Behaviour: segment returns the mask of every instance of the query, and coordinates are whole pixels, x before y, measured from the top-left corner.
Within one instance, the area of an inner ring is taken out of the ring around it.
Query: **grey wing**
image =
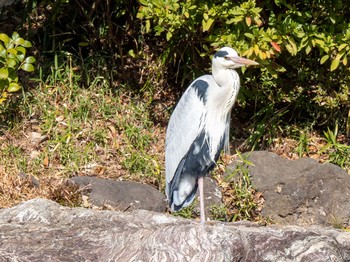
[[[166,193],[169,197],[168,186],[169,182],[173,179],[174,175],[179,164],[188,151],[192,143],[201,131],[204,125],[203,121],[206,111],[203,100],[198,95],[195,89],[190,86],[183,95],[171,116],[167,130],[166,137],[166,150],[165,154],[166,174]]]

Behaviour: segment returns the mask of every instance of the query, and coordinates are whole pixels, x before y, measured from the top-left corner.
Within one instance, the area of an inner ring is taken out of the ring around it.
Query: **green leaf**
[[[32,46],[31,42],[27,41],[26,39],[23,44],[20,45],[26,48],[28,48],[32,47]]]
[[[12,40],[15,40],[19,38],[20,37],[18,33],[17,32],[13,32],[12,37],[11,36]]]
[[[342,62],[344,66],[346,66],[348,61],[347,56],[344,56],[343,61]],[[350,111],[349,110],[349,112],[350,112]]]
[[[262,11],[262,8],[256,7],[252,8],[249,10],[257,15]]]
[[[16,67],[18,63],[17,59],[9,58],[7,61],[7,66],[9,67],[16,68]]]
[[[15,53],[9,52],[8,51],[7,57],[9,58],[16,59],[17,58]]]
[[[9,74],[8,71],[8,69],[6,68],[0,68],[0,79],[7,79]]]
[[[320,63],[320,64],[324,64],[329,58],[329,55],[325,55],[321,58]]]
[[[245,19],[246,24],[249,28],[251,25],[252,20],[250,16],[246,16]]]
[[[26,63],[34,63],[36,61],[35,57],[31,56],[27,57],[24,61]]]
[[[210,18],[207,20],[202,20],[203,33],[204,32],[209,31],[214,21],[214,19]]]
[[[0,40],[6,44],[8,44],[10,39],[6,34],[2,33],[0,35]]]
[[[7,89],[8,92],[15,92],[21,89],[21,87],[18,83],[14,82],[11,82],[9,85],[9,87]]]
[[[9,48],[8,50],[7,48],[7,52],[15,55],[17,54],[17,50],[13,48]]]
[[[331,64],[330,71],[333,71],[338,68],[340,62],[341,56],[342,55],[338,54],[337,55],[334,60],[333,60]]]
[[[12,80],[10,81],[18,82],[18,77],[16,71],[12,68],[8,68],[9,70],[9,75],[8,79]]]
[[[171,38],[172,36],[172,34],[169,30],[166,34],[166,38],[168,42]]]
[[[17,47],[16,48],[17,52],[19,52],[23,54],[26,54],[26,49],[24,47],[20,46],[19,46]]]
[[[249,33],[244,33],[244,34],[247,38],[254,39],[254,38],[253,34]]]
[[[155,36],[156,35],[157,36],[161,35],[162,31],[163,33],[165,29],[164,28],[164,27],[158,25],[154,27],[154,29],[156,32]]]
[[[244,16],[237,16],[231,19],[226,22],[228,24],[235,23],[236,24],[240,22],[244,19]]]
[[[133,49],[130,49],[128,52],[129,55],[134,58],[136,57],[136,55]]]
[[[17,56],[16,56],[18,60],[18,61],[23,62],[24,58],[25,58],[25,54],[24,54],[20,52],[20,54],[19,52]]]
[[[18,38],[14,41],[15,46],[16,45],[20,45],[24,44],[25,40],[23,38],[20,37]]]
[[[319,48],[320,46],[323,50],[325,43],[326,42],[320,39],[315,39],[315,42],[318,46],[319,44]]]
[[[235,15],[243,15],[244,13],[244,11],[240,8],[236,8],[238,9],[233,9],[229,11],[230,14]]]
[[[4,49],[0,51],[0,57],[5,58],[7,57],[7,53],[6,49]]]
[[[292,45],[288,44],[286,45],[285,46],[289,53],[293,55],[294,54],[294,50]]]
[[[150,20],[146,20],[146,33],[150,32],[150,29],[151,25]]]
[[[148,1],[144,0],[139,0],[140,3],[144,6],[148,6]]]
[[[310,44],[308,44],[305,49],[305,53],[308,54],[311,52],[312,48]]]
[[[33,72],[35,69],[33,65],[29,63],[25,63],[21,66],[21,70],[22,69],[27,72]]]
[[[144,15],[142,11],[141,10],[142,7],[140,7],[140,9],[136,16],[136,18],[141,19],[145,18],[144,17]]]
[[[290,53],[293,55],[296,55],[298,50],[297,47],[297,46],[293,38],[288,38],[289,44],[290,42],[291,49]],[[288,47],[287,48],[288,50]]]
[[[349,45],[346,43],[344,43],[342,44],[338,47],[338,51],[340,51]]]
[[[6,100],[7,96],[7,92],[2,92],[2,95],[0,95],[0,105]],[[2,88],[1,89],[2,86],[1,81],[0,83],[0,91]]]

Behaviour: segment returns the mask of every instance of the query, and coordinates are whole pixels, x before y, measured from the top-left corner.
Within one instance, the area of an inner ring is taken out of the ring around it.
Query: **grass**
[[[234,170],[229,170],[225,168],[221,169],[226,171],[221,173],[219,168],[214,177],[218,182],[223,194],[223,198],[224,206],[215,207],[212,211],[214,216],[222,220],[230,222],[242,220],[247,220],[254,221],[265,224],[267,220],[261,214],[264,201],[262,194],[255,189],[252,184],[249,172],[249,166],[255,165],[248,160],[249,154],[243,155],[236,151],[237,164]],[[228,165],[222,162],[223,167]]]
[[[341,167],[345,169],[349,174],[350,172],[350,146],[345,143],[343,142],[345,141],[339,141],[338,138],[339,137],[338,130],[338,125],[336,124],[334,131],[331,131],[328,127],[328,131],[324,132],[325,141],[325,145],[321,150],[321,152],[326,152],[328,156],[328,161]],[[344,136],[340,137],[344,140],[345,138]]]
[[[80,87],[80,81],[81,77],[71,62],[63,63],[59,66],[56,59],[55,64],[47,78],[37,80],[37,88],[25,93],[18,111],[17,122],[0,137],[0,165],[1,175],[0,196],[0,207],[6,207],[35,196],[41,196],[53,199],[63,199],[68,196],[57,197],[57,189],[64,186],[68,178],[78,175],[91,175],[126,180],[141,181],[155,186],[163,191],[163,180],[162,176],[164,139],[163,140],[164,127],[155,124],[150,120],[149,107],[143,97],[132,94],[121,86],[119,90],[114,91],[103,77],[96,78],[89,87]],[[40,183],[40,188],[30,187],[19,178],[19,174],[35,177]],[[16,193],[8,194],[11,188],[20,188]],[[35,135],[43,138],[36,141],[30,139]],[[71,194],[75,200],[75,195]]]

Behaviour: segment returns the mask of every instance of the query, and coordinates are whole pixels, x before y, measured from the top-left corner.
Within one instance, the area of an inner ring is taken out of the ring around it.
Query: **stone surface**
[[[166,197],[156,189],[151,186],[134,182],[120,181],[116,181],[94,177],[82,176],[84,177],[74,177],[70,179],[70,181],[82,188],[85,193],[89,195],[89,202],[97,206],[109,205],[118,210],[123,211],[130,211],[136,209],[142,209],[159,212],[165,212],[166,208]]]
[[[350,233],[332,229],[319,227],[277,226],[261,227],[251,223],[213,223],[203,226],[193,221],[144,210],[137,210],[130,213],[125,213],[117,211],[103,211],[80,208],[68,208],[46,199],[33,199],[12,208],[0,210],[0,261],[350,261]]]
[[[213,205],[219,206],[220,205],[223,203],[222,200],[222,193],[220,187],[219,187],[214,179],[210,177],[206,177],[204,180],[204,184],[205,194],[204,193],[205,200],[205,204],[209,207]]]
[[[255,165],[249,167],[252,180],[253,186],[263,193],[265,201],[263,211],[263,215],[271,218],[279,224],[296,224],[303,225],[318,224],[322,225],[327,224],[341,224],[346,226],[350,226],[350,177],[346,171],[335,165],[331,164],[320,164],[315,160],[308,158],[303,158],[296,160],[290,160],[284,159],[274,153],[263,151],[255,151],[247,158]]]

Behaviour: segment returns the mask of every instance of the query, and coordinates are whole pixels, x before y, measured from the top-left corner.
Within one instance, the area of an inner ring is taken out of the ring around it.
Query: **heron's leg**
[[[204,177],[202,176],[198,178],[198,187],[199,193],[200,209],[200,218],[201,224],[205,224],[205,216],[204,199],[203,183]]]

